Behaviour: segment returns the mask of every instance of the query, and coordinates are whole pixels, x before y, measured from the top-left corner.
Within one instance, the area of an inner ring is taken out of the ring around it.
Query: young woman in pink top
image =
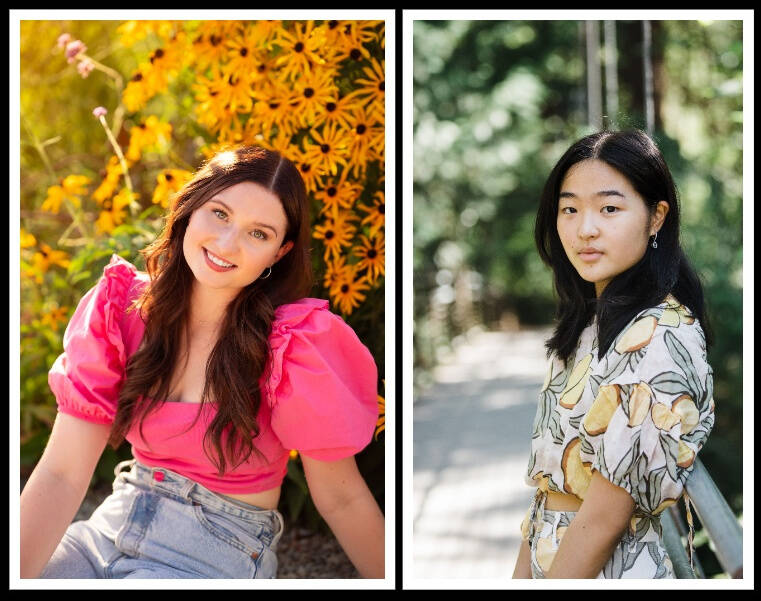
[[[329,311],[327,301],[307,297],[312,283],[308,205],[304,185],[297,168],[280,154],[254,146],[220,153],[203,166],[175,198],[161,236],[144,251],[147,274],[115,255],[99,281],[82,299],[66,330],[63,352],[48,373],[59,410],[49,442],[21,495],[21,577],[32,578],[275,578],[277,565],[276,546],[284,525],[277,507],[290,449],[299,450],[313,501],[362,577],[384,578],[384,517],[357,468],[354,456],[370,442],[377,417],[377,370],[371,355],[344,320]],[[117,447],[126,438],[132,445],[133,459],[117,466],[113,492],[87,521],[72,522],[106,443]]]

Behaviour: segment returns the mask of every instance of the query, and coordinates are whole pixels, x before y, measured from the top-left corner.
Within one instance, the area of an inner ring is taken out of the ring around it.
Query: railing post
[[[718,489],[700,460],[696,458],[692,472],[687,480],[685,488],[703,526],[707,531],[714,546],[717,559],[726,573],[732,578],[742,578],[743,560],[742,529],[728,504]]]
[[[663,542],[672,564],[675,576],[680,579],[686,579],[697,578],[690,566],[689,558],[682,541],[682,538],[673,517],[670,507],[661,513],[662,538]]]

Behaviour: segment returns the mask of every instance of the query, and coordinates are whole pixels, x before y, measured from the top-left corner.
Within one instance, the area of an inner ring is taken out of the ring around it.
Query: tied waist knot
[[[538,488],[533,498],[526,517],[524,521],[523,533],[525,540],[533,540],[536,530],[536,523],[543,514],[547,496],[547,489]]]

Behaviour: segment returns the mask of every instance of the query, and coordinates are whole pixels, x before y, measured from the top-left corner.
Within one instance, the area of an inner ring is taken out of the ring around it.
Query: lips
[[[597,249],[590,247],[583,249],[578,253],[581,259],[587,262],[591,262],[595,261],[601,257],[603,253]]]
[[[216,259],[221,260],[227,263],[231,263],[230,262],[212,253],[204,248],[203,250],[205,259],[208,266],[215,271],[221,272],[230,271],[236,267],[233,263],[231,267],[224,267],[217,264],[213,262],[210,258],[211,255]]]

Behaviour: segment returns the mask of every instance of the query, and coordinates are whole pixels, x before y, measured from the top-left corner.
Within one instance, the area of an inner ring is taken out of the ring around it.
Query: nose
[[[585,239],[596,237],[599,233],[597,222],[597,216],[595,212],[591,211],[582,211],[579,222],[579,227],[578,234],[580,238]]]
[[[238,246],[238,234],[236,228],[229,227],[220,232],[217,238],[217,246],[219,251],[226,259],[231,260],[235,257],[232,256],[237,252]]]

